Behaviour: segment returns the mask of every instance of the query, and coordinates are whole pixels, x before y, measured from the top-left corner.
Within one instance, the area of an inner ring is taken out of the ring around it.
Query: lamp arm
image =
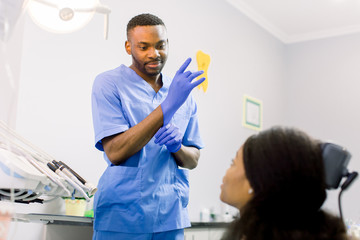
[[[104,39],[107,40],[108,38],[109,21],[109,13],[107,14],[105,14],[104,19]]]
[[[108,14],[112,11],[109,8],[103,5],[98,5],[93,8],[75,8],[72,10],[79,12],[94,12],[94,11],[98,13],[107,14]],[[43,1],[41,0],[35,0],[38,1]]]
[[[108,14],[109,14],[111,13],[111,9],[104,5],[98,5],[95,7],[95,11],[99,13]]]
[[[59,6],[55,4],[45,0],[33,0],[31,1],[35,1],[43,4],[54,8],[59,9]]]
[[[95,12],[104,14],[104,37],[107,41],[108,37],[109,21],[109,14],[111,13],[111,9],[104,5],[99,4],[93,8],[74,8],[73,10],[77,12]]]

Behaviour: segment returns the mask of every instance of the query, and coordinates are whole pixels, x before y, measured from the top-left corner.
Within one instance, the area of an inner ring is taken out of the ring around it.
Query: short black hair
[[[158,17],[152,14],[148,13],[142,13],[144,14],[140,14],[134,17],[128,22],[126,32],[128,37],[129,31],[138,26],[152,26],[161,25],[165,27],[165,25],[163,21]]]

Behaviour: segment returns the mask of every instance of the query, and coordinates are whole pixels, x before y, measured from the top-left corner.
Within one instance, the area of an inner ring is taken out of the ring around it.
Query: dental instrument
[[[65,179],[68,183],[81,193],[84,198],[85,198],[89,203],[90,199],[87,195],[85,191],[80,187],[76,181],[72,181],[74,180],[68,176],[59,168],[51,163],[47,163],[47,166],[54,172]]]

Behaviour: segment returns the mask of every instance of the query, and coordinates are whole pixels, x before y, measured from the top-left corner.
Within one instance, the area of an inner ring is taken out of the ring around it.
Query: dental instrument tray
[[[37,202],[41,203],[52,200],[59,197],[72,197],[85,198],[88,202],[95,193],[97,189],[94,185],[87,181],[62,161],[58,161],[23,138],[0,120],[0,201],[5,200],[9,200],[21,203],[28,203]],[[39,198],[40,196],[48,198],[52,196],[51,200]]]

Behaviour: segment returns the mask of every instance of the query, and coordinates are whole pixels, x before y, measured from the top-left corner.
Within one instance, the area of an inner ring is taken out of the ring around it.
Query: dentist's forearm
[[[115,165],[120,164],[124,162],[130,157],[142,149],[151,139],[163,124],[163,115],[160,105],[141,122],[122,133],[104,138],[102,141],[104,150],[107,156],[111,162]]]
[[[193,169],[197,167],[198,161],[200,157],[200,151],[199,149],[195,147],[191,147],[182,145],[180,149],[180,150],[175,153],[172,153],[174,157],[176,162],[177,162],[178,166],[189,169]]]

